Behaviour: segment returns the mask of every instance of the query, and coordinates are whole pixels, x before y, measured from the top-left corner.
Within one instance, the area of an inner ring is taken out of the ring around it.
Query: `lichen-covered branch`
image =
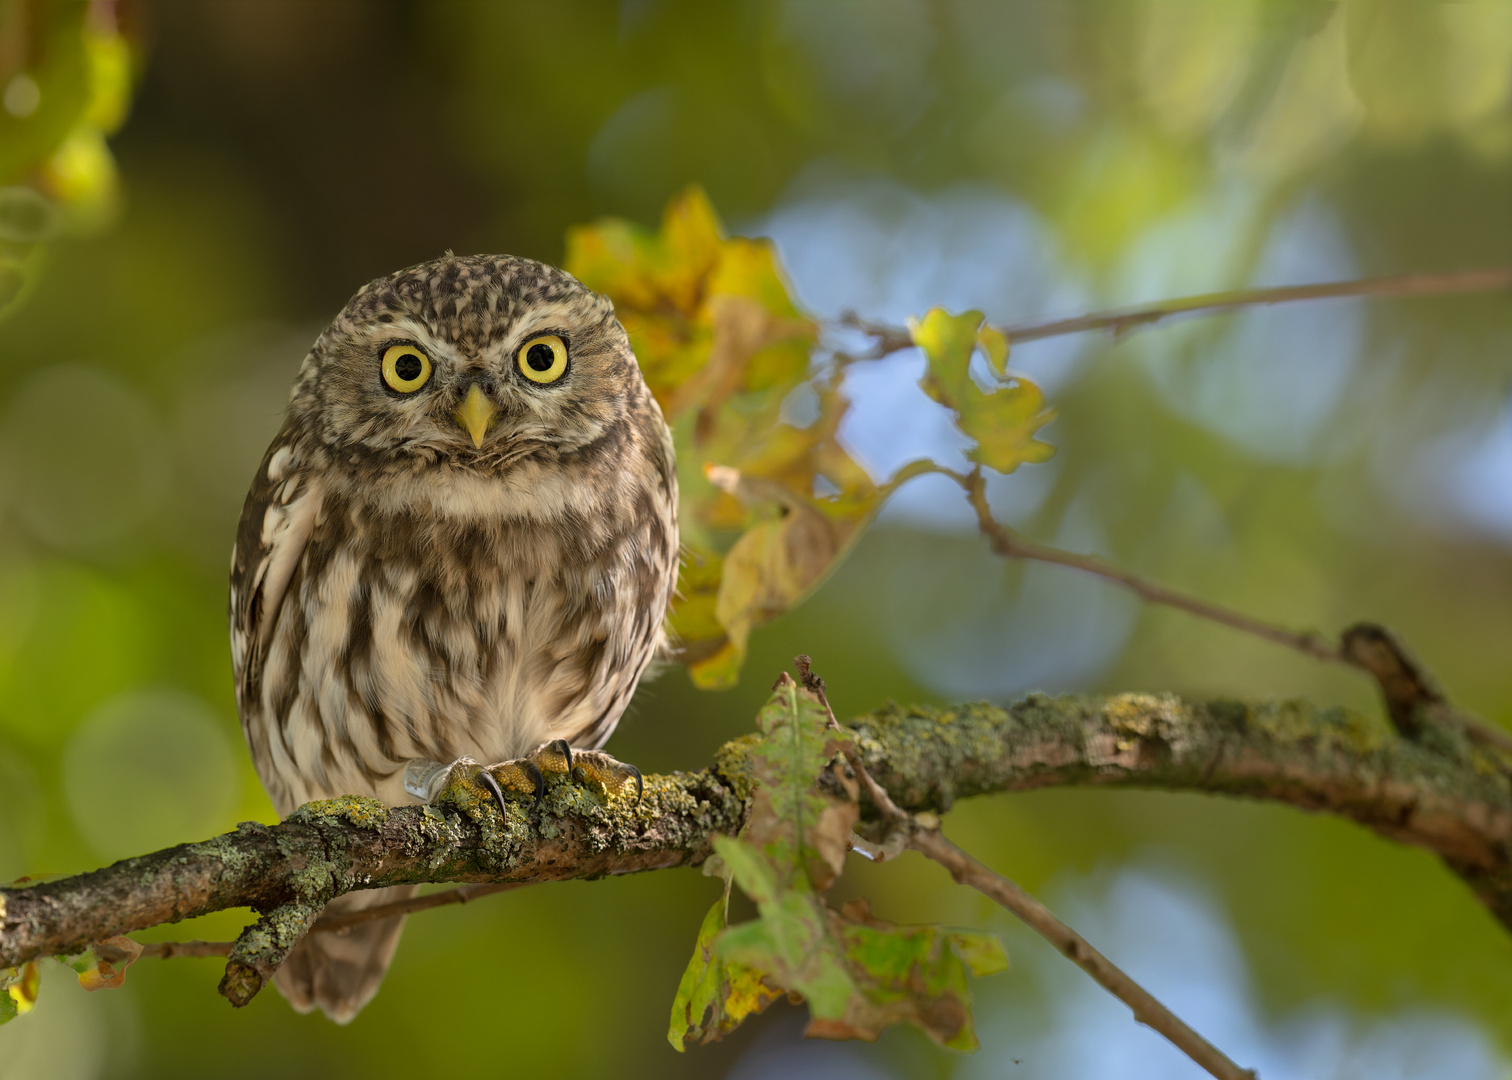
[[[1460,726],[1439,722],[1428,708],[1417,739],[1402,738],[1385,719],[1303,702],[1185,701],[1169,695],[1126,694],[1108,698],[1031,696],[1007,710],[971,705],[940,713],[893,707],[857,721],[858,749],[869,772],[904,810],[946,810],[958,798],[984,793],[1072,785],[1131,786],[1266,799],[1349,818],[1389,838],[1435,852],[1472,887],[1505,927],[1512,926],[1512,757],[1474,739]]]
[[[858,755],[870,774],[905,811],[946,810],[961,797],[1058,785],[1120,785],[1263,798],[1350,818],[1386,836],[1434,851],[1470,884],[1504,924],[1512,929],[1512,762],[1454,728],[1424,722],[1416,739],[1400,737],[1386,720],[1305,703],[1189,702],[1167,695],[1129,694],[1106,698],[1032,696],[1007,709],[978,704],[947,710],[888,708],[853,722]],[[356,889],[421,882],[532,882],[596,877],[699,863],[710,853],[712,836],[739,831],[752,788],[746,751],[753,736],[727,744],[706,771],[648,777],[643,802],[554,783],[541,803],[514,802],[503,820],[489,803],[389,809],[369,799],[348,798],[307,805],[276,827],[244,822],[234,833],[124,861],[74,878],[0,888],[0,967],[15,966],[39,955],[71,953],[113,936],[233,907],[252,906],[261,916],[239,941],[228,966],[228,997],[247,1000],[328,899]]]

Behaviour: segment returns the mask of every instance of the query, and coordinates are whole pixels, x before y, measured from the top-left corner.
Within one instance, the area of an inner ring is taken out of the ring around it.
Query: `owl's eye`
[[[385,350],[382,361],[382,373],[385,383],[392,389],[401,393],[414,393],[427,383],[432,371],[432,366],[427,356],[414,345],[394,345]]]
[[[528,379],[539,384],[549,384],[559,380],[566,371],[568,358],[566,344],[560,336],[553,334],[545,334],[530,339],[517,351],[517,360],[520,372]]]

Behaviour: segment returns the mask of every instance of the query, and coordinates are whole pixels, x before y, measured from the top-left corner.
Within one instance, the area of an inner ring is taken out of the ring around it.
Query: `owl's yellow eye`
[[[538,384],[550,384],[560,379],[567,369],[567,345],[559,335],[545,334],[530,339],[518,350],[517,359],[519,369],[526,378]]]
[[[392,389],[401,393],[413,393],[425,385],[432,373],[432,363],[421,350],[412,345],[393,345],[385,350],[382,360],[382,373],[385,383]]]

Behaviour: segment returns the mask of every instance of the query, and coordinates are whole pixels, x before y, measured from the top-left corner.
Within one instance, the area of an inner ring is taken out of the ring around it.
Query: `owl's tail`
[[[349,1023],[377,992],[392,958],[406,918],[400,915],[359,924],[346,931],[310,934],[297,945],[274,975],[274,984],[297,1012],[307,1013],[318,1007],[337,1024]],[[335,915],[406,899],[416,894],[417,886],[405,885],[355,892],[338,897],[326,906],[324,914]]]

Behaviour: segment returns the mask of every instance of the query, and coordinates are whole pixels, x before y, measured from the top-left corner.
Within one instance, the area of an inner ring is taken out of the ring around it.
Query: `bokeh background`
[[[506,2],[362,0],[157,0],[109,10],[134,44],[130,118],[101,117],[61,177],[94,177],[52,239],[28,251],[23,292],[0,326],[0,874],[63,874],[272,815],[239,739],[225,636],[225,568],[239,506],[303,353],[320,327],[364,280],[451,249],[561,258],[566,227],[611,213],[653,225],[670,194],[701,182],[736,232],[775,238],[800,301],[822,318],[849,308],[895,322],[938,303],[1012,321],[1216,289],[1512,262],[1512,4],[1414,1],[993,3],[966,0]],[[1091,335],[1023,345],[1011,358],[1058,406],[1057,458],[994,483],[1000,514],[1028,532],[1276,621],[1331,632],[1361,617],[1398,627],[1463,706],[1512,725],[1512,305],[1506,296],[1316,303],[1164,326],[1116,340]],[[849,870],[840,890],[869,896],[882,917],[1001,928],[1016,967],[977,986],[981,1052],[960,1057],[898,1030],[874,1047],[802,1042],[802,1011],[781,1003],[724,1044],[676,1055],[663,1039],[670,998],[716,884],[691,871],[533,889],[413,918],[383,992],[349,1028],[294,1014],[271,990],[237,1013],[215,994],[216,960],[141,961],[120,991],[89,995],[51,964],[35,1011],[0,1030],[0,1078],[505,1076],[1178,1077],[1197,1070],[985,901],[913,858]],[[1161,793],[1062,791],[975,800],[947,823],[962,844],[1040,894],[1232,1056],[1272,1077],[1506,1077],[1512,1069],[1512,941],[1437,862],[1340,822],[1271,806]],[[842,714],[897,701],[1008,700],[1029,689],[1308,697],[1379,713],[1365,681],[1049,567],[1008,565],[990,555],[950,485],[924,480],[902,492],[843,567],[806,605],[756,633],[740,688],[706,695],[676,670],[645,686],[608,749],[650,771],[699,766],[750,721],[774,675],[800,650],[813,654]],[[961,439],[915,386],[923,361],[907,352],[854,372],[846,444],[879,476],[915,455],[958,456]],[[0,49],[0,165],[50,104],[16,82],[26,56]],[[140,935],[229,938],[245,912]],[[43,5],[0,0],[0,30]]]

